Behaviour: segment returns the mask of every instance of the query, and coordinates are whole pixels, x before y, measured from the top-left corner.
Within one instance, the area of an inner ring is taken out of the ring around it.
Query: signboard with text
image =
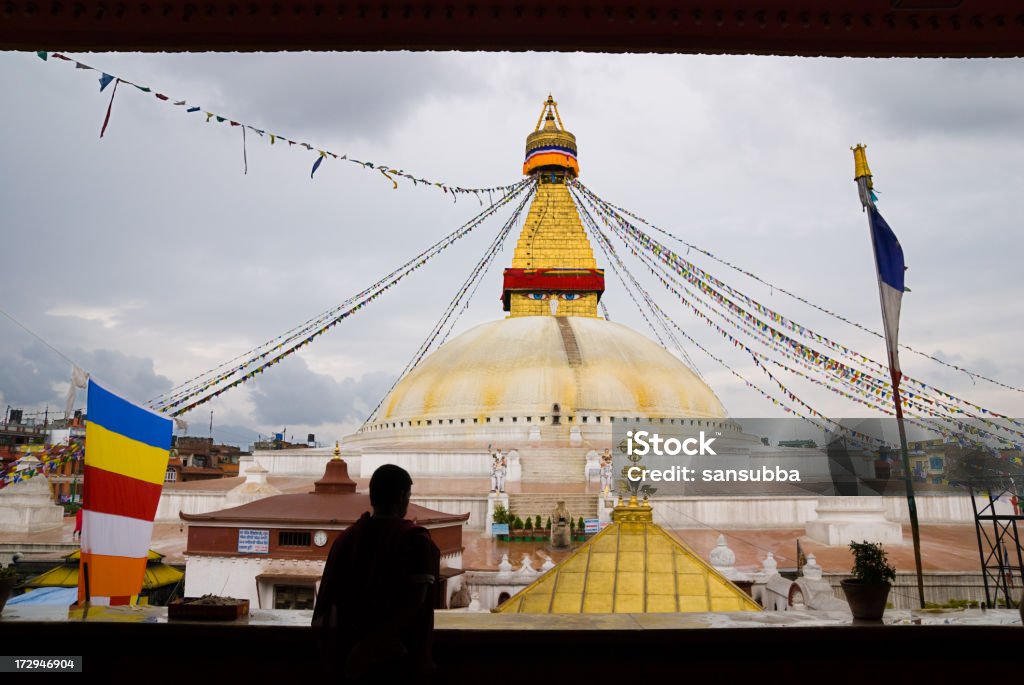
[[[237,548],[239,553],[244,553],[265,554],[269,553],[269,545],[270,531],[261,529],[239,529],[238,534],[238,544]]]

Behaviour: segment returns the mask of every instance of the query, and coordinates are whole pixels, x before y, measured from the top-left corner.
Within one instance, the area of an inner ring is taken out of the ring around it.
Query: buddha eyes
[[[536,292],[526,294],[529,300],[540,301],[545,300],[552,296],[559,298],[565,301],[572,301],[580,299],[583,297],[583,293],[573,292],[554,293]]]

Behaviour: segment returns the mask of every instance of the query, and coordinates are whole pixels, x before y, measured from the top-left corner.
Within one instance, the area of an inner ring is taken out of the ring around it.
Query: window
[[[274,609],[301,610],[305,610],[312,609],[314,605],[314,586],[308,585],[274,585]]]
[[[165,474],[165,483],[172,483],[176,482],[177,478],[177,471],[173,469],[168,469]]]
[[[930,466],[931,470],[943,470],[943,457],[930,457]]]
[[[308,547],[311,543],[311,533],[308,531],[279,531],[278,546],[299,547]]]

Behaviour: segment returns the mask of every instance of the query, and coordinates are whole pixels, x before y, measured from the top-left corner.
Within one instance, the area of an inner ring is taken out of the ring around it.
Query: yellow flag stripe
[[[165,477],[169,454],[169,450],[153,447],[108,430],[98,424],[88,423],[86,429],[86,465],[150,483],[162,485]]]

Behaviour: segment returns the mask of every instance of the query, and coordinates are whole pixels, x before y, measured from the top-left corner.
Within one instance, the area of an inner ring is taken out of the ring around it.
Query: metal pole
[[[989,579],[983,545],[983,523],[980,517],[985,509],[984,507],[979,511],[977,504],[977,494],[975,490],[974,483],[969,482],[969,487],[971,495],[972,506],[974,513],[975,525],[985,594],[985,604],[990,608],[994,608],[994,602],[992,602],[989,587]],[[979,481],[978,488],[982,487]]]
[[[920,540],[919,524],[908,451],[905,427],[899,389],[899,375],[893,372],[892,377],[893,393],[900,439],[904,478],[914,550],[916,573],[920,608],[925,608],[925,601]]]
[[[920,608],[925,608],[919,526],[907,445],[906,434],[899,388],[901,374],[898,369],[898,350],[895,340],[890,340],[888,327],[886,331],[886,344],[896,415],[900,438],[905,487],[915,556],[915,562]],[[874,202],[872,195],[872,175],[867,162],[865,146],[859,145],[853,148],[855,163],[855,179],[858,183],[859,193],[867,218],[878,283],[880,302],[884,319],[885,311],[885,300],[878,262],[878,254],[872,217]]]

